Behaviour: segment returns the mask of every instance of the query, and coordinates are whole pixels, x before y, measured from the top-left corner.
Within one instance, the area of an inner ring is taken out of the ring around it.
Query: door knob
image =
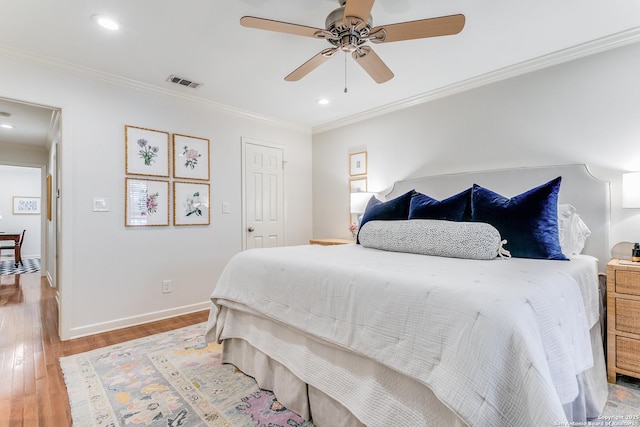
[[[253,232],[255,230],[254,227],[248,227],[247,231],[249,232]]]

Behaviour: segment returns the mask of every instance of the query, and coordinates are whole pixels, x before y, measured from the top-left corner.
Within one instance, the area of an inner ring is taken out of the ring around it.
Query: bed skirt
[[[273,391],[283,405],[310,420],[317,426],[409,425],[462,427],[468,425],[460,417],[440,401],[428,387],[408,377],[399,374],[380,364],[343,349],[313,340],[284,326],[250,314],[234,311],[233,317],[238,322],[251,329],[258,328],[278,344],[271,346],[261,342],[251,343],[241,338],[230,336],[224,337],[223,362],[232,364],[245,373],[255,378],[261,388]],[[607,399],[608,390],[600,326],[598,322],[590,331],[595,366],[578,376],[580,395],[572,402],[563,406],[569,421],[585,421],[601,414]],[[329,380],[324,384],[315,385],[307,384],[299,375],[277,361],[277,351],[270,350],[277,347],[313,356],[309,362],[315,369],[327,372]]]

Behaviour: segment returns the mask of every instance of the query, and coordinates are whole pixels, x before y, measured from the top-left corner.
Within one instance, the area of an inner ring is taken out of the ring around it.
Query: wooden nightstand
[[[613,259],[607,265],[607,377],[609,383],[616,383],[616,374],[623,374],[640,379],[640,263],[634,263],[624,260]]]
[[[332,238],[327,238],[323,239],[312,239],[310,240],[310,244],[314,244],[327,246],[336,245],[355,243],[355,241],[353,240],[348,239]]]

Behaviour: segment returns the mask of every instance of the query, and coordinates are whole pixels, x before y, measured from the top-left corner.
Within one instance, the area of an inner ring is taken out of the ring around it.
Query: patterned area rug
[[[231,365],[221,364],[221,346],[214,343],[208,344],[204,341],[205,323],[196,325],[127,342],[60,359],[68,391],[74,426],[217,426],[234,427],[249,426],[272,427],[313,427],[313,425],[279,404],[272,393],[259,389],[253,378],[246,376]]]
[[[5,260],[0,263],[0,275],[6,275],[21,274],[32,273],[40,271],[40,258],[31,258],[29,259],[23,259],[21,264],[19,264],[16,268],[13,259]]]
[[[609,398],[605,407],[602,415],[599,420],[594,420],[593,426],[640,426],[640,380],[625,376],[618,376],[617,384],[609,384]]]
[[[221,346],[204,342],[205,323],[196,325],[127,342],[60,359],[69,395],[74,426],[188,426],[261,427],[313,427],[312,423],[305,421],[297,414],[283,407],[271,392],[259,389],[255,381],[232,366],[221,364]],[[609,384],[609,398],[601,418],[589,422],[589,426],[610,426],[615,425],[640,426],[640,381],[624,377],[615,385]]]

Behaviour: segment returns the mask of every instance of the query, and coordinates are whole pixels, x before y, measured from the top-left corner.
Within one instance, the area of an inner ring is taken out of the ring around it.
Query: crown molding
[[[427,92],[331,122],[310,128],[208,100],[198,97],[173,91],[162,87],[141,82],[82,66],[65,62],[0,45],[0,52],[33,63],[73,73],[96,80],[180,99],[199,104],[225,113],[279,127],[306,133],[310,130],[312,135],[321,133],[442,98],[486,85],[554,66],[588,56],[636,43],[640,41],[640,26],[631,29],[542,56]]]
[[[165,88],[131,79],[75,64],[70,63],[20,50],[0,45],[0,52],[27,62],[71,73],[95,80],[139,90],[171,97],[202,105],[212,109],[239,117],[261,122],[270,125],[301,132],[310,133],[310,128],[258,114],[253,112],[214,102],[203,98],[181,93]]]
[[[640,26],[635,28],[548,54],[456,83],[411,97],[394,103],[389,104],[312,128],[313,135],[342,127],[362,121],[407,108],[500,81],[554,66],[581,58],[632,44],[640,41]]]

